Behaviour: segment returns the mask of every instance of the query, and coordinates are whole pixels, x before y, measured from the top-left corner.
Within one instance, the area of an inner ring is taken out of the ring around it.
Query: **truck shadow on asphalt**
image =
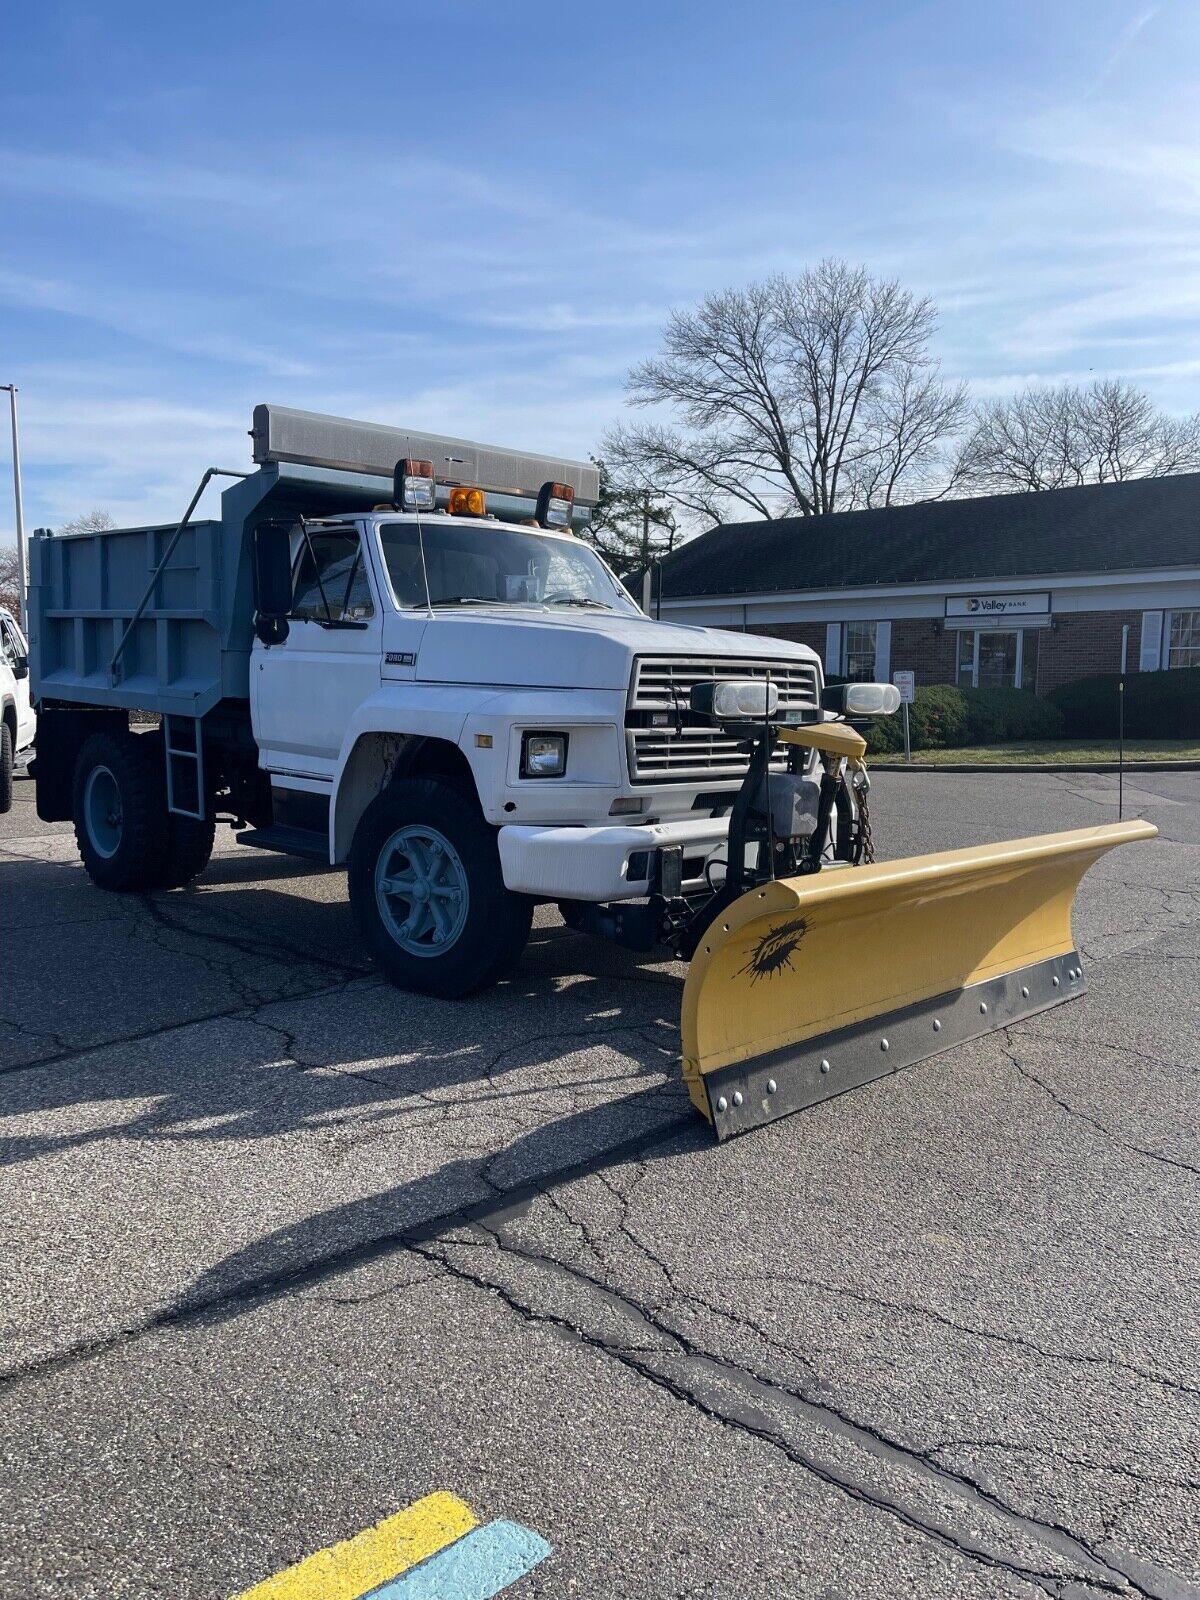
[[[139,898],[109,896],[92,889],[78,868],[31,861],[5,862],[6,900],[31,912],[26,932],[14,938],[10,916],[2,956],[9,1006],[0,999],[0,1042],[10,1059],[0,1070],[0,1117],[44,1119],[38,1133],[15,1129],[0,1141],[0,1163],[7,1165],[120,1140],[209,1146],[311,1133],[316,1164],[377,1141],[384,1160],[411,1138],[423,1149],[486,1151],[492,1161],[534,1136],[582,1156],[575,1130],[597,1127],[642,1093],[680,1107],[677,1021],[683,972],[580,937],[558,924],[537,926],[513,979],[464,1003],[443,1002],[394,990],[383,982],[357,950],[341,883],[327,901],[292,891],[294,863],[234,858],[232,866],[259,868],[253,886],[216,887],[207,873],[200,891]]]
[[[227,1320],[276,1295],[296,1293],[401,1251],[429,1243],[472,1225],[491,1233],[529,1209],[540,1195],[608,1169],[673,1157],[712,1145],[711,1133],[690,1108],[685,1095],[655,1087],[538,1126],[486,1158],[456,1158],[431,1173],[381,1193],[349,1201],[291,1223],[233,1253],[197,1278],[166,1313],[166,1321],[202,1316],[206,1322]]]

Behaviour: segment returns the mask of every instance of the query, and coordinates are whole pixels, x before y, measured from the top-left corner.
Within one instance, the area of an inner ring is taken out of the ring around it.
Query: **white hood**
[[[626,690],[634,657],[650,655],[717,657],[735,659],[819,661],[812,649],[790,641],[721,630],[664,623],[621,613],[554,613],[532,612],[464,615],[442,612],[429,620],[420,642],[415,674],[420,681],[532,687]]]

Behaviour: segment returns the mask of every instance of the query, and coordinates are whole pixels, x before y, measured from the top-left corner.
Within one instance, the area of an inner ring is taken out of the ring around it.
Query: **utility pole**
[[[644,485],[642,492],[642,529],[641,552],[643,578],[642,583],[642,611],[650,616],[653,601],[655,619],[661,619],[662,584],[661,559],[652,564],[650,532],[651,516],[651,498],[653,494],[667,492],[658,486]],[[667,554],[671,553],[674,529],[672,522],[665,522],[670,529]],[[658,567],[658,588],[656,594],[654,588],[654,567]]]
[[[652,576],[649,555],[650,544],[649,533],[650,509],[650,492],[648,487],[643,489],[642,524],[642,610],[648,616],[650,612],[652,588]]]
[[[19,623],[23,632],[27,632],[26,595],[27,581],[19,443],[17,404],[18,387],[14,384],[0,385],[0,391],[7,391],[10,396],[11,435],[16,522]]]

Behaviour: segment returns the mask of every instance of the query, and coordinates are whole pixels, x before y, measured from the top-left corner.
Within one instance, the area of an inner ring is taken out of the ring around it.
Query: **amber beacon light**
[[[449,511],[451,515],[482,517],[486,514],[486,498],[483,490],[476,487],[457,487],[450,490]]]

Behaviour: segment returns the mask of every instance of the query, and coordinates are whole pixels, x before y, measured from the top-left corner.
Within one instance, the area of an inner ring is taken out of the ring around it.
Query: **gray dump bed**
[[[33,698],[199,717],[223,699],[247,698],[254,609],[251,559],[253,530],[261,521],[354,513],[391,500],[393,463],[404,455],[433,460],[443,500],[456,480],[486,487],[491,508],[503,516],[529,514],[535,489],[548,477],[571,483],[583,514],[599,492],[595,467],[275,407],[258,406],[254,415],[254,454],[259,468],[223,492],[220,518],[188,523],[159,573],[177,524],[59,536],[40,529],[31,540],[28,608]]]

